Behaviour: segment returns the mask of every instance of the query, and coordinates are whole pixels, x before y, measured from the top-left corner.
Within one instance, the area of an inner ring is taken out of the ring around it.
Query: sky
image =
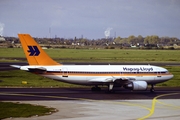
[[[17,37],[17,33],[26,33],[30,34],[34,37],[49,37],[74,38],[74,37],[81,38],[95,39],[108,37],[116,37],[120,36],[122,38],[128,37],[132,35],[136,36],[141,35],[144,37],[152,35],[157,35],[160,37],[175,37],[180,38],[180,0],[0,0],[0,35],[7,36]]]

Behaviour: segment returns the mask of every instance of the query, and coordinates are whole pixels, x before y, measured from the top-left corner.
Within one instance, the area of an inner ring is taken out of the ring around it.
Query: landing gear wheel
[[[107,94],[108,93],[115,93],[115,91],[113,90],[108,90]]]
[[[151,84],[150,92],[153,93],[154,93],[155,89],[154,91],[154,84]]]
[[[91,91],[101,91],[101,88],[97,86],[93,87],[92,86]]]
[[[154,93],[155,90],[154,89],[150,89],[150,92],[153,93]]]

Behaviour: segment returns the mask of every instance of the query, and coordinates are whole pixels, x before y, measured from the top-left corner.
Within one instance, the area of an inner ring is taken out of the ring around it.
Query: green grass
[[[146,63],[153,62],[180,62],[180,51],[178,50],[143,50],[123,49],[47,49],[44,51],[46,51],[48,55],[59,62],[142,62],[142,61]],[[25,58],[22,48],[0,48],[0,57],[3,58],[11,57],[16,58]]]
[[[65,83],[57,81],[50,79],[34,74],[24,71],[20,70],[13,70],[9,71],[0,71],[0,81],[1,79],[0,86],[3,87],[7,87],[5,86],[14,87],[82,87],[79,85],[77,85]],[[22,84],[22,81],[26,81],[28,83],[26,84]]]
[[[37,105],[24,104],[7,102],[0,102],[0,119],[10,118],[10,117],[14,118],[25,117],[29,117],[33,116],[38,115],[38,116],[47,115],[56,111],[55,110],[54,108],[48,108],[43,106]]]
[[[0,57],[20,57],[24,58],[25,56],[22,48],[0,48]]]

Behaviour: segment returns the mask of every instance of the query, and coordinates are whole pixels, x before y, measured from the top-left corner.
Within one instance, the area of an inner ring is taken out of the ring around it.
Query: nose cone
[[[168,80],[174,77],[174,75],[167,70],[168,69],[162,68],[161,67],[162,71],[166,71],[166,75],[167,73],[166,78]]]
[[[174,75],[170,73],[169,78],[170,79],[174,77]]]
[[[165,81],[166,80],[169,80],[173,78],[175,76],[173,74],[169,73],[167,74],[169,75],[164,76]]]

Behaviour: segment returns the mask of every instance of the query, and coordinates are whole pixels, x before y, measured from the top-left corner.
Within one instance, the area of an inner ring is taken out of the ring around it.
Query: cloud
[[[106,37],[107,39],[110,35],[110,32],[113,28],[108,27],[105,31],[104,34]]]
[[[3,36],[3,32],[5,24],[0,22],[0,36]]]

